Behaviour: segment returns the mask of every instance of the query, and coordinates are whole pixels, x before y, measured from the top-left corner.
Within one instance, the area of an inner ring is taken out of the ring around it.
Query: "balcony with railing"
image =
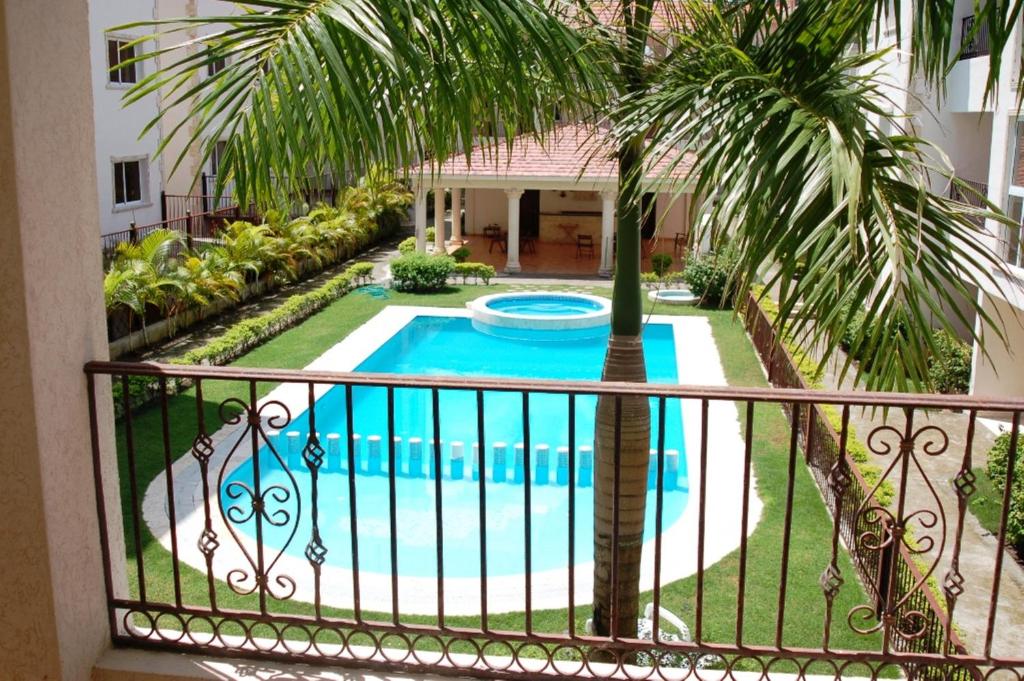
[[[1009,568],[1006,542],[1017,435],[1013,435],[998,537],[990,546],[968,545],[963,532],[976,488],[974,443],[979,415],[998,413],[1019,427],[1024,399],[809,391],[759,308],[749,305],[746,324],[775,389],[413,376],[91,362],[86,368],[96,428],[98,385],[110,380],[118,391],[120,480],[114,486],[96,448],[96,489],[101,499],[119,488],[123,517],[101,519],[110,627],[115,643],[129,646],[397,671],[512,678],[571,677],[683,679],[697,669],[718,679],[736,672],[820,674],[829,677],[1024,678],[1024,648],[1011,646],[1013,616],[999,596]],[[885,464],[879,473],[866,475],[854,452],[851,415],[864,408],[889,412],[887,423],[866,434],[866,447]],[[631,405],[639,400],[651,404],[652,449],[639,457],[621,447]],[[638,621],[637,631],[588,626],[596,580],[612,594],[604,622]],[[595,445],[593,426],[581,427],[600,399],[614,416]],[[412,432],[395,417],[400,404],[414,404],[421,431]],[[981,619],[962,620],[964,593],[986,604]],[[497,418],[516,432],[513,440],[496,442]],[[948,481],[935,475],[935,460],[956,473]],[[639,604],[624,597],[632,582],[641,588]],[[557,422],[558,441],[539,422]]]
[[[959,59],[971,59],[976,57],[985,56],[990,53],[990,45],[988,27],[985,23],[976,23],[976,15],[962,17],[960,24],[961,47]]]

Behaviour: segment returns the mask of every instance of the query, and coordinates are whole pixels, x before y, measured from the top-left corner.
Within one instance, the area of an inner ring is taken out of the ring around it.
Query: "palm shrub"
[[[1010,498],[1009,512],[1006,526],[1007,542],[1015,547],[1020,551],[1024,551],[1024,436],[1019,436],[1016,449],[1014,471],[1014,478]],[[1007,432],[1000,435],[989,452],[986,470],[996,490],[1005,494],[1011,439],[1011,433]]]
[[[129,310],[129,331],[132,317],[139,319],[143,332],[143,342],[147,342],[145,329],[147,313],[150,309],[165,313],[171,303],[172,296],[181,289],[181,281],[177,273],[177,256],[185,247],[179,234],[168,230],[156,230],[137,243],[123,243],[118,245],[109,270],[104,279],[104,292],[108,315],[120,306]]]
[[[393,287],[398,290],[414,292],[432,292],[444,289],[447,285],[447,281],[455,266],[455,262],[451,257],[444,255],[430,255],[422,253],[410,253],[390,261],[391,274],[393,279]]]

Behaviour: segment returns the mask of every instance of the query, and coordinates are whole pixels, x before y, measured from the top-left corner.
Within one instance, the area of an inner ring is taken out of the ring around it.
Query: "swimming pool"
[[[474,445],[478,439],[476,394],[465,391],[441,391],[439,396],[445,577],[477,577],[481,574],[480,543],[479,475],[485,477],[486,505],[487,575],[518,575],[525,571],[523,466],[517,466],[516,444],[524,441],[522,397],[516,393],[484,393],[483,467],[475,466]],[[436,576],[435,482],[432,478],[433,405],[430,391],[398,387],[394,392],[393,428],[389,428],[386,388],[354,387],[353,392],[353,430],[359,437],[356,476],[357,539],[360,572],[391,573],[388,459],[390,437],[396,437],[396,527],[398,572],[405,577]],[[420,315],[408,322],[356,367],[356,371],[428,375],[584,380],[599,380],[608,334],[558,343],[547,340],[500,338],[476,331],[470,318]],[[568,565],[568,450],[568,399],[565,395],[529,395],[530,450],[528,457],[531,477],[532,570],[539,573]],[[311,531],[311,477],[300,456],[309,432],[309,414],[301,413],[274,440],[277,457],[265,446],[260,453],[261,489],[279,491],[268,517],[289,518],[287,523],[263,522],[264,543],[298,559],[304,556]],[[316,427],[326,454],[318,482],[321,539],[328,567],[352,568],[345,388],[329,389],[316,403]],[[579,565],[593,561],[593,496],[587,463],[593,442],[595,397],[576,397],[575,563]],[[668,402],[665,437],[666,463],[663,527],[671,526],[685,511],[688,490],[682,413],[678,403]],[[674,329],[669,324],[648,324],[644,337],[650,382],[678,383]],[[244,518],[244,487],[254,487],[252,461],[234,467],[221,484],[221,503],[236,529],[254,538],[255,520]],[[647,506],[646,539],[654,538],[654,503]],[[654,486],[653,466],[648,487]],[[658,436],[655,422],[652,445]]]

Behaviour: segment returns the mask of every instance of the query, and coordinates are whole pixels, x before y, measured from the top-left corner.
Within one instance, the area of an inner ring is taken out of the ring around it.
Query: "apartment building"
[[[1021,29],[1019,24],[1002,57],[1004,66],[995,91],[986,99],[985,91],[990,59],[988,32],[981,26],[976,32],[974,0],[956,0],[951,53],[957,57],[946,83],[945,93],[930,88],[920,74],[912,72],[908,35],[902,44],[896,44],[896,15],[889,14],[879,32],[878,48],[891,48],[879,73],[888,86],[883,90],[894,112],[906,112],[906,128],[945,151],[956,175],[1018,222],[1013,228],[991,220],[985,224],[986,238],[1006,263],[1010,276],[996,271],[995,278],[1001,284],[976,292],[992,319],[1002,320],[1006,327],[1006,345],[978,319],[975,325],[986,341],[973,351],[971,394],[1009,396],[1024,394],[1024,253],[1022,249],[1021,224],[1024,219],[1024,121],[1018,108]],[[953,193],[962,200],[979,203],[978,197],[949,187],[945,181],[935,177],[932,189],[938,193]],[[903,8],[902,26],[911,26],[913,9],[908,2]],[[968,338],[970,331],[964,327],[961,334]]]
[[[94,108],[97,180],[101,235],[126,230],[132,222],[140,226],[158,222],[165,217],[161,209],[161,192],[174,195],[189,195],[203,192],[194,180],[199,173],[216,174],[216,157],[205,161],[198,145],[190,149],[180,167],[172,173],[172,168],[185,143],[186,134],[172,141],[164,153],[156,155],[161,141],[181,120],[186,112],[171,109],[160,124],[141,135],[147,124],[156,117],[169,94],[165,92],[151,94],[128,106],[124,106],[123,97],[130,88],[144,79],[154,67],[153,62],[129,63],[137,55],[174,44],[196,35],[183,33],[161,39],[158,46],[152,41],[136,44],[132,42],[152,33],[150,25],[120,30],[113,27],[134,23],[187,16],[228,15],[237,10],[234,4],[215,0],[89,0],[90,68]],[[172,52],[161,59],[169,62],[181,56],[180,52]],[[209,68],[211,76],[217,67]]]

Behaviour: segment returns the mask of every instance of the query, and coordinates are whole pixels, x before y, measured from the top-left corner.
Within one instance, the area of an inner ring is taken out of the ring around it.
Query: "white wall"
[[[667,193],[659,193],[657,197],[656,209],[657,233],[661,239],[673,239],[677,233],[688,233],[688,211],[691,195],[687,194],[676,198]]]
[[[485,225],[496,223],[507,229],[508,217],[508,200],[503,189],[467,189],[463,191],[466,196],[466,212],[463,230],[464,234],[481,234]]]
[[[984,310],[998,322],[1000,314],[1006,327],[1006,332],[1009,348],[988,328],[982,329],[982,337],[988,356],[984,355],[976,343],[974,351],[971,394],[975,395],[1019,397],[1024,394],[1024,313],[1002,300],[984,295]]]
[[[600,213],[602,209],[602,202],[599,192],[594,192],[565,191],[565,197],[561,196],[562,192],[557,190],[540,190],[540,213],[559,213],[569,211],[583,211]]]
[[[153,130],[140,140],[139,135],[147,123],[158,114],[157,99],[155,95],[126,108],[122,107],[121,98],[127,90],[125,86],[109,83],[107,57],[106,30],[116,25],[153,19],[154,8],[152,0],[89,0],[90,73],[92,78],[95,123],[97,194],[100,213],[100,232],[104,234],[127,229],[133,220],[140,225],[160,221],[159,195],[163,184],[159,163],[151,161],[159,140],[157,131]],[[148,173],[143,188],[143,204],[132,208],[114,208],[113,159],[147,157]],[[115,34],[136,37],[146,34],[146,30],[140,28]],[[152,67],[143,63],[139,76],[144,77]],[[147,51],[151,47],[140,46]]]

